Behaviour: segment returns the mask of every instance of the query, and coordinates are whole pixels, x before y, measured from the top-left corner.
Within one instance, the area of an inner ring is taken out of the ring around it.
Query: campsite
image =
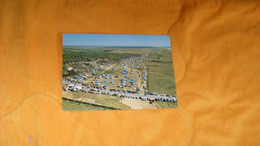
[[[96,47],[74,46],[65,46],[63,49],[63,73],[62,86],[63,110],[100,110],[113,109],[146,109],[169,108],[173,108],[177,107],[177,99],[176,94],[171,50],[168,48],[124,47],[121,48],[117,47]],[[80,105],[78,107],[74,105]]]

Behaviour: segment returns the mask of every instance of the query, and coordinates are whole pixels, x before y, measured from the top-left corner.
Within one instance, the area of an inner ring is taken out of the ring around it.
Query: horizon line
[[[125,45],[127,46],[123,45],[117,45],[119,46],[115,45],[116,46],[112,45],[63,45],[63,47],[69,46],[73,46],[88,47],[151,47],[156,48],[160,47],[165,48],[171,48],[171,46],[139,46]]]

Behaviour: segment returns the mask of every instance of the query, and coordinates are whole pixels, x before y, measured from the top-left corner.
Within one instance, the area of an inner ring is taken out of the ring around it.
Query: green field
[[[156,103],[158,104],[160,108],[177,108],[177,102],[169,102],[157,101]]]
[[[62,109],[65,110],[71,111],[76,110],[76,111],[91,110],[112,110],[109,108],[101,107],[99,106],[95,106],[93,105],[80,102],[78,102],[66,99],[63,98],[62,101]]]
[[[163,49],[161,50],[154,50],[150,53],[148,67],[148,82],[147,80],[148,86],[148,91],[153,93],[162,94],[176,95],[175,83],[174,76],[172,59],[171,55],[171,51],[167,49]]]
[[[64,47],[63,50],[63,63],[66,63],[72,61],[92,61],[97,59],[95,58],[108,59],[106,60],[117,61],[115,62],[119,61],[124,58],[128,58],[134,56],[138,56],[139,54],[139,53],[130,52],[132,53],[127,52],[123,53],[112,52],[115,50],[119,50],[121,49],[116,49],[98,48],[76,48]]]
[[[62,93],[65,98],[69,97],[74,99],[77,100],[81,98],[81,99],[83,98],[93,100],[93,104],[103,105],[105,107],[113,107],[117,109],[130,109],[130,107],[120,102],[121,99],[122,101],[122,98],[119,98],[111,96],[104,95],[98,94],[91,94],[80,92],[75,92],[67,91]],[[92,105],[89,106],[92,107]],[[65,105],[66,107],[66,102]],[[97,108],[99,108],[98,106]]]

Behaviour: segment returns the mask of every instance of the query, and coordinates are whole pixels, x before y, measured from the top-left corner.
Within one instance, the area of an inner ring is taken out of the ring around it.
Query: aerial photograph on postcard
[[[62,111],[69,111],[104,110],[118,110],[141,109],[152,109],[173,108],[177,108],[177,100],[173,64],[170,40],[169,35],[137,35],[115,34],[63,34],[62,85]]]

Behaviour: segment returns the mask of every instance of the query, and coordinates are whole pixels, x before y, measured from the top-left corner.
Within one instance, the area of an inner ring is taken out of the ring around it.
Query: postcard
[[[115,34],[63,34],[63,52],[62,75],[62,107],[63,111],[107,110],[149,109],[173,108],[177,108],[177,101],[173,65],[172,54],[169,35],[137,35]]]

